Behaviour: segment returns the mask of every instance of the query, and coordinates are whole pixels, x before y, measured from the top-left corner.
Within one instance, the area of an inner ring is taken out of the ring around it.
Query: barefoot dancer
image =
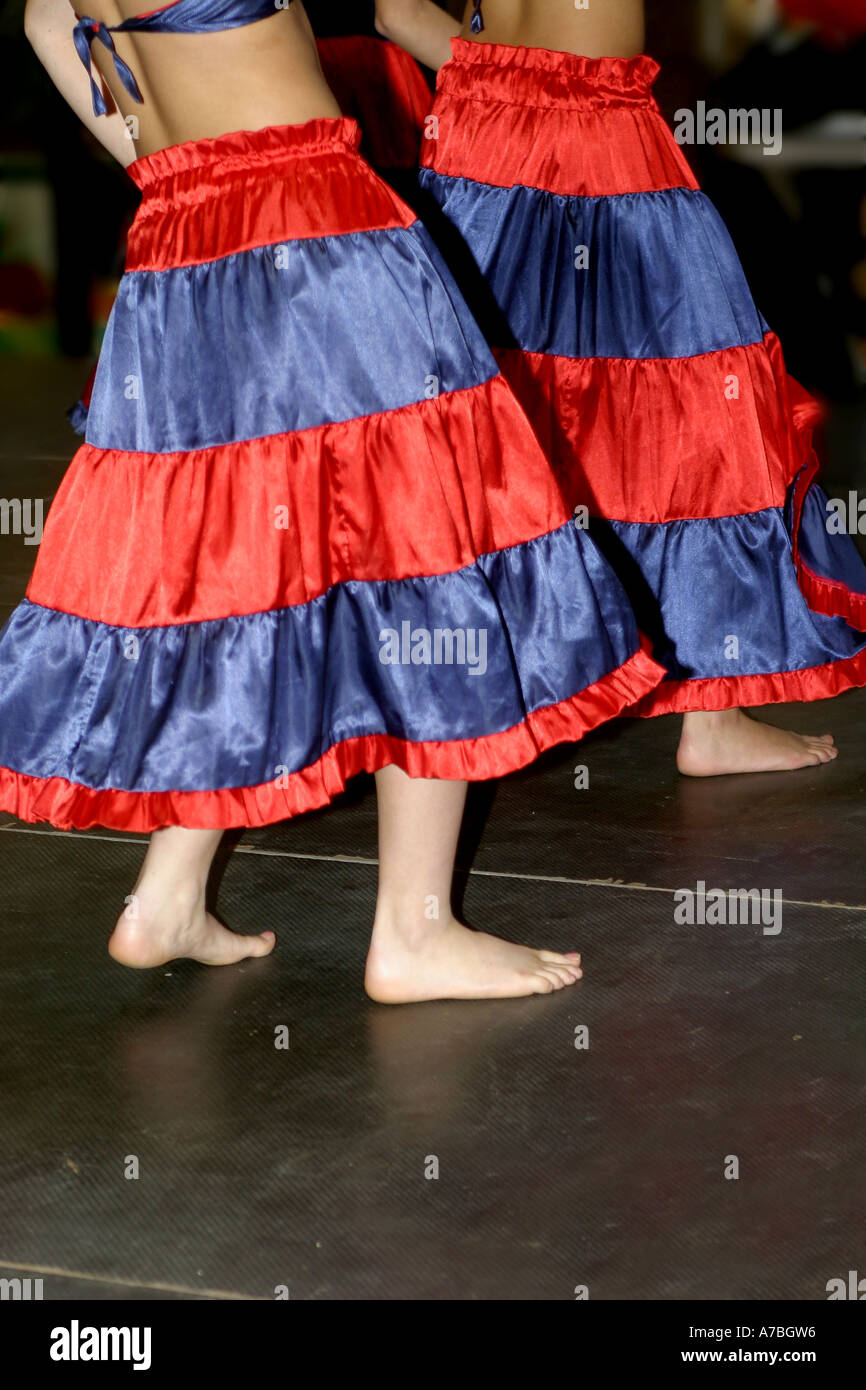
[[[813,401],[785,374],[780,345],[755,308],[725,227],[696,182],[650,93],[658,65],[644,55],[643,0],[575,6],[572,0],[491,0],[467,5],[463,27],[428,0],[378,0],[377,27],[439,72],[433,124],[422,144],[422,187],[445,216],[425,215],[494,344],[501,367],[530,415],[571,503],[587,507],[595,535],[620,575],[642,628],[652,637],[669,678],[640,704],[639,714],[684,713],[677,765],[689,775],[792,769],[836,757],[831,736],[801,736],[748,718],[742,706],[824,698],[866,681],[866,571],[849,536],[829,536],[810,435],[817,416]]]
[[[450,915],[451,878],[467,780],[494,777],[532,761],[542,747],[574,738],[652,689],[662,673],[642,651],[618,581],[593,544],[575,528],[532,433],[423,227],[357,154],[358,126],[341,117],[321,74],[312,33],[300,3],[274,13],[271,0],[186,0],[137,19],[100,0],[100,16],[75,18],[64,0],[29,0],[28,34],[60,90],[143,191],[95,381],[86,436],[53,502],[29,591],[0,635],[0,806],[27,820],[153,832],[131,911],[120,916],[109,949],[123,963],[148,967],[181,955],[216,964],[270,952],[274,933],[236,937],[205,913],[205,880],[223,828],[266,824],[328,803],[360,769],[375,771],[380,809],[380,884],[366,984],[381,1001],[548,993],[580,977],[579,957],[525,948],[467,930]],[[124,117],[138,120],[135,160]]]

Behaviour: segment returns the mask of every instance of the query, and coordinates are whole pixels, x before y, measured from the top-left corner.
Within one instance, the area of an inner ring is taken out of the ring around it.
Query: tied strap
[[[117,53],[110,29],[102,23],[88,16],[81,16],[74,28],[73,37],[76,49],[90,79],[94,115],[107,115],[107,108],[101,89],[93,77],[91,47],[94,39],[98,37],[112,55],[116,72],[125,89],[137,102],[142,103],[143,99],[135,78],[130,68]]]
[[[481,11],[482,0],[474,0],[473,14],[471,18],[470,29],[472,33],[476,34],[482,32],[484,28],[483,18]]]

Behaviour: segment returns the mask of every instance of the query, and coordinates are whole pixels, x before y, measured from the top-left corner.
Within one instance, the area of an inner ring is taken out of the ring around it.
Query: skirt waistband
[[[452,59],[440,69],[437,82],[437,93],[485,101],[498,100],[512,104],[586,108],[601,105],[629,105],[652,102],[652,86],[660,70],[658,63],[647,55],[591,58],[559,51],[482,42],[453,38]]]
[[[178,175],[215,166],[228,173],[269,165],[285,160],[313,157],[324,154],[357,155],[361,139],[360,128],[355,120],[344,117],[315,118],[302,124],[271,126],[253,131],[242,130],[215,137],[172,145],[132,161],[126,171],[139,188],[146,190]]]
[[[345,118],[325,118],[298,125],[275,126],[171,146],[135,161],[128,169],[143,195],[127,238],[126,271],[176,269],[290,241],[409,227],[416,220],[414,212],[379,178],[359,153],[361,134],[357,121]]]

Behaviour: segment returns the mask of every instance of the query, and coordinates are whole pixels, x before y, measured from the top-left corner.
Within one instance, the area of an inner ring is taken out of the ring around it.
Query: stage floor
[[[834,732],[842,753],[836,764],[797,773],[689,782],[673,768],[678,721],[621,721],[497,786],[475,788],[467,821],[459,887],[466,921],[540,946],[583,951],[585,980],[549,998],[388,1008],[367,1001],[361,979],[377,881],[373,782],[359,778],[340,805],[301,820],[242,835],[224,868],[218,909],[237,931],[276,930],[279,944],[272,958],[218,971],[183,962],[140,974],[112,963],[104,943],[137,873],[145,840],[101,831],[67,835],[0,816],[0,879],[4,956],[0,982],[0,1278],[43,1277],[46,1299],[273,1298],[280,1287],[293,1299],[573,1299],[579,1286],[593,1299],[826,1299],[826,1282],[862,1265],[866,1020],[864,1016],[866,691],[810,707],[776,707],[771,716],[792,727]],[[85,376],[78,364],[5,362],[0,496],[51,496],[75,445],[61,414]],[[678,925],[673,893],[697,887],[782,890],[782,930],[769,935],[758,925]],[[20,598],[36,550],[7,535],[0,544],[0,622]],[[576,766],[588,768],[589,787],[575,788]],[[288,1028],[289,1048],[274,1047],[279,1028]]]

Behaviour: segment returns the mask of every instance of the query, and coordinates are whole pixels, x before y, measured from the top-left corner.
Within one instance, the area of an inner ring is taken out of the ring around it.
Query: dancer
[[[377,0],[377,27],[440,72],[422,152],[421,184],[432,204],[421,212],[449,259],[574,506],[585,508],[668,677],[636,710],[645,715],[684,713],[677,766],[690,776],[793,769],[834,759],[833,738],[793,733],[747,717],[743,707],[774,702],[821,699],[866,682],[866,571],[849,535],[830,535],[811,437],[817,406],[785,372],[780,343],[755,308],[729,236],[696,180],[651,95],[658,64],[645,54],[642,0],[577,9],[571,0],[470,0],[462,27],[430,0]]]
[[[500,776],[617,713],[656,685],[662,672],[644,652],[619,583],[589,537],[576,528],[533,435],[429,237],[414,215],[358,156],[358,125],[341,116],[318,63],[313,35],[300,3],[274,13],[271,0],[188,0],[126,20],[104,0],[101,18],[66,16],[66,0],[30,0],[28,33],[58,87],[143,190],[96,375],[85,436],[52,504],[28,593],[0,633],[0,806],[27,820],[153,832],[141,875],[109,943],[113,956],[132,966],[151,966],[182,955],[217,964],[271,951],[274,935],[235,936],[205,911],[205,880],[223,829],[273,822],[328,803],[359,770],[375,771],[380,813],[380,883],[365,986],[385,1001],[546,993],[580,978],[577,955],[534,950],[466,929],[450,912],[451,878],[467,780]],[[137,148],[131,161],[124,143],[134,117]]]

